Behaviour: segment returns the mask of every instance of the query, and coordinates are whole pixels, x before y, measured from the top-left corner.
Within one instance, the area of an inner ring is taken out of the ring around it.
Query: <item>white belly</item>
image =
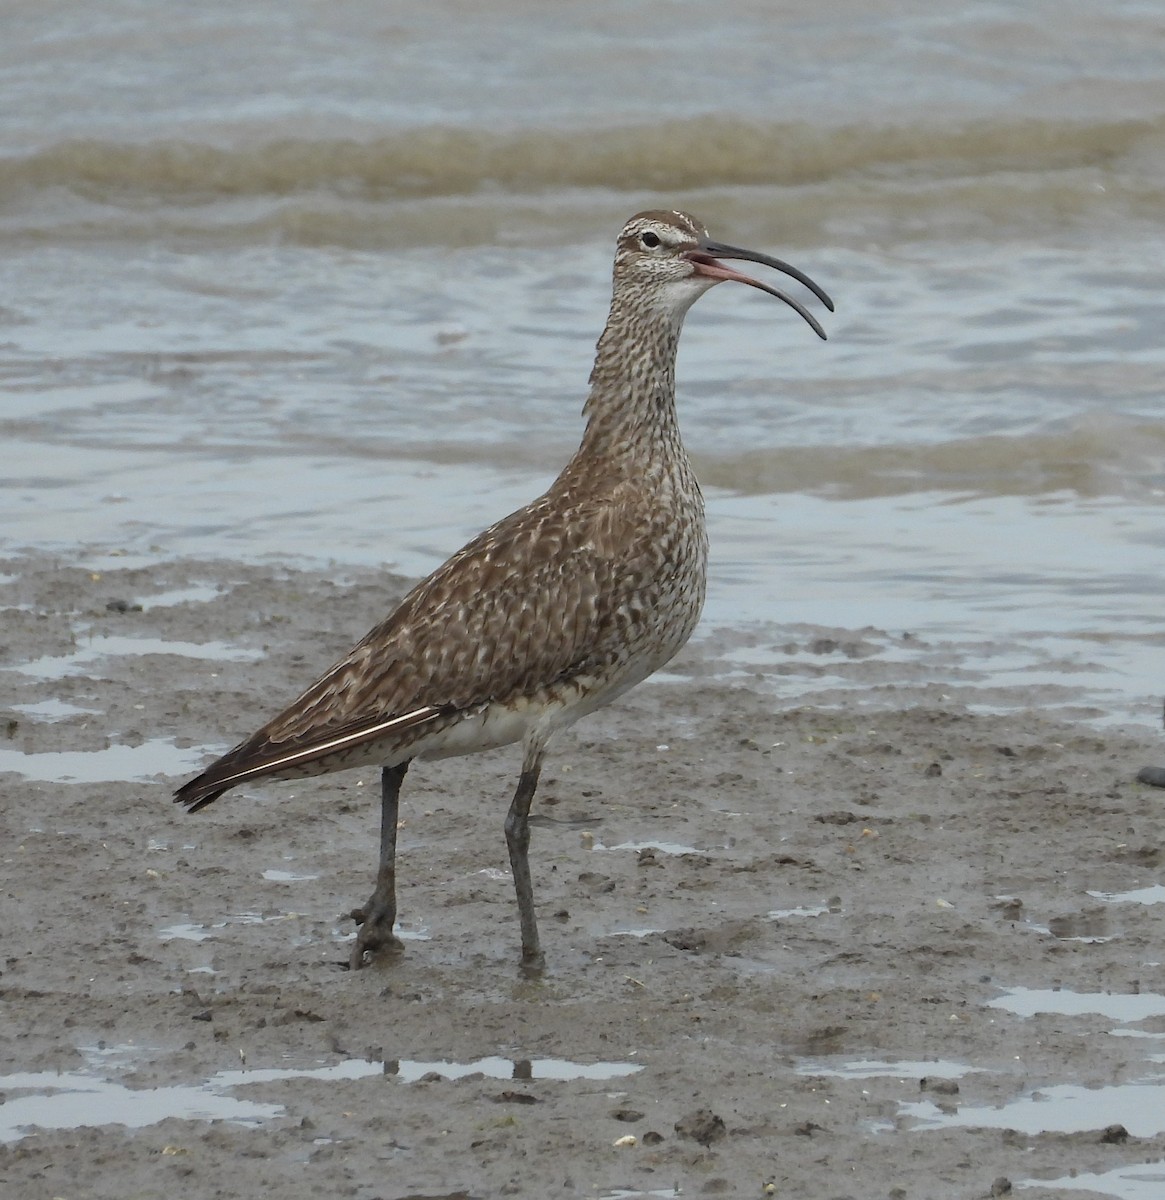
[[[472,715],[467,715],[449,726],[422,738],[409,749],[409,756],[424,760],[432,760],[469,754],[524,741],[530,729],[545,712],[544,708],[523,700],[520,704],[511,706],[491,705]]]
[[[423,737],[409,747],[408,757],[429,760],[463,755],[534,739],[543,743],[553,734],[607,703],[644,677],[636,672],[603,684],[590,677],[580,677],[531,697],[526,697],[504,704],[492,703],[444,728]]]

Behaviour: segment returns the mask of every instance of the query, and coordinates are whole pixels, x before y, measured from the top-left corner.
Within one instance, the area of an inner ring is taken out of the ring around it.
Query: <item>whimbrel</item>
[[[370,765],[381,766],[381,832],[378,877],[369,901],[351,914],[360,928],[349,961],[357,970],[378,950],[397,948],[395,862],[399,789],[411,761],[461,755],[521,741],[523,767],[504,825],[519,910],[523,964],[542,963],[528,859],[528,817],[548,742],[554,734],[622,694],[668,662],[694,632],[705,595],[707,540],[702,495],[678,430],[673,379],[683,317],[697,298],[721,281],[733,280],[762,290],[793,307],[823,339],[822,325],[796,299],[725,264],[725,260],[746,260],[777,269],[805,285],[832,311],[830,297],[806,275],[778,259],[710,240],[704,226],[684,212],[648,211],[631,218],[618,237],[609,320],[597,344],[581,446],[545,494],[484,531],[408,593],[398,608],[280,714],[177,791],[175,800],[197,811],[233,787],[263,778],[286,779]]]

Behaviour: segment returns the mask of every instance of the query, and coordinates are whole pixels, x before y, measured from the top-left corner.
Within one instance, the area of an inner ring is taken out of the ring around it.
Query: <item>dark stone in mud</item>
[[[1012,921],[1018,920],[1022,917],[1023,903],[1018,897],[1004,897],[989,906],[997,911],[1005,920]]]
[[[1165,788],[1165,768],[1161,767],[1157,767],[1147,766],[1142,768],[1138,773],[1136,777],[1138,782],[1154,786]]]
[[[680,1119],[674,1126],[676,1133],[681,1137],[695,1141],[705,1147],[709,1147],[726,1136],[727,1131],[723,1119],[708,1109],[701,1109]]]
[[[991,1197],[996,1197],[1006,1195],[1012,1193],[1012,1184],[1006,1177],[1000,1176],[993,1182],[989,1193]]]
[[[694,954],[720,955],[735,953],[741,943],[748,940],[756,931],[754,922],[746,921],[725,921],[718,927],[707,929],[690,928],[666,931],[663,938],[666,943],[679,950]]]
[[[832,1024],[819,1027],[809,1032],[806,1037],[806,1049],[812,1053],[827,1053],[834,1050],[837,1042],[846,1035],[848,1031],[846,1025]]]
[[[402,1197],[402,1200],[473,1200],[473,1195],[468,1191],[460,1190],[455,1192],[443,1193],[437,1195],[430,1193],[410,1193],[409,1195]]]
[[[616,888],[616,882],[608,877],[594,872],[587,871],[578,874],[578,881],[584,885],[590,893],[596,895],[613,893]]]
[[[1101,909],[1095,909],[1057,915],[1048,919],[1047,924],[1052,935],[1060,939],[1083,938],[1100,938],[1108,936],[1110,927],[1108,913]]]

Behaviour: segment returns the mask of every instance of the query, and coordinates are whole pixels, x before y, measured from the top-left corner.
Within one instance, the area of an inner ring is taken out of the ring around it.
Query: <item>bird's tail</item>
[[[369,743],[410,733],[449,714],[448,707],[425,706],[406,713],[387,718],[365,721],[335,729],[326,736],[318,736],[308,741],[275,743],[256,737],[234,748],[176,791],[173,799],[192,813],[208,805],[228,790],[247,781],[288,773],[294,775],[334,755],[338,756]]]

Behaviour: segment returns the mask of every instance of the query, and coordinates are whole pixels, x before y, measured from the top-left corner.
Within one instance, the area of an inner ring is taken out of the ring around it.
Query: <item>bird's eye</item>
[[[643,245],[648,248],[656,248],[661,244],[661,240],[658,235],[650,231],[646,231],[641,234],[640,239]]]

